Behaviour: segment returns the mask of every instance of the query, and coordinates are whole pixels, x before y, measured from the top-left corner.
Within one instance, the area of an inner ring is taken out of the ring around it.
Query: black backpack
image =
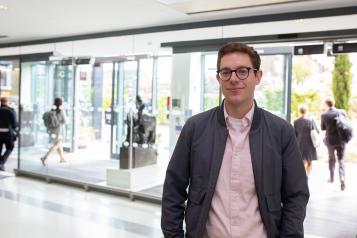
[[[346,117],[341,113],[340,113],[334,118],[336,121],[336,125],[338,134],[342,142],[348,143],[351,139],[353,135],[353,128],[351,124]]]

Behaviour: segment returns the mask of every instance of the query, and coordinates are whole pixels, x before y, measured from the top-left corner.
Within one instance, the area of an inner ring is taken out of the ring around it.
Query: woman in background
[[[56,118],[50,121],[52,121],[52,123],[46,122],[48,123],[45,123],[52,145],[51,147],[45,155],[45,156],[40,158],[42,163],[45,167],[46,164],[45,160],[46,161],[52,152],[57,151],[60,157],[60,161],[61,163],[66,162],[65,157],[64,159],[63,144],[62,145],[64,130],[64,125],[66,122],[66,117],[64,112],[61,108],[62,104],[62,99],[60,98],[55,98],[54,103],[55,109],[53,109],[46,115],[44,119],[45,121],[49,121],[51,116]],[[53,120],[57,121],[56,122],[55,124]]]
[[[311,132],[314,128],[318,133],[319,131],[313,119],[307,118],[307,108],[305,105],[301,105],[299,108],[300,117],[294,121],[294,124],[295,132],[300,151],[302,155],[304,165],[307,177],[309,177],[310,174],[312,169],[312,161],[317,159],[317,152],[312,140],[311,136]]]

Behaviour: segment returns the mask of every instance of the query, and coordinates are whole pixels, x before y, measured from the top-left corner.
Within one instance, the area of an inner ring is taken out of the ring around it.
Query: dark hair
[[[326,100],[325,98],[325,102],[328,107],[332,107],[334,104],[332,99],[331,98],[327,98]]]
[[[58,107],[62,105],[62,99],[57,97],[57,98],[54,99],[54,104],[57,108]]]
[[[259,54],[256,52],[254,48],[247,45],[243,43],[230,43],[226,44],[220,49],[218,53],[217,64],[217,70],[220,70],[220,66],[222,57],[227,54],[234,53],[243,53],[248,54],[252,63],[253,67],[253,68],[258,70],[260,69],[261,61]]]

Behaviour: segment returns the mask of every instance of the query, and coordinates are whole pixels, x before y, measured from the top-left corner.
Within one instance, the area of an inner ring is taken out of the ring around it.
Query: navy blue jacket
[[[0,109],[0,129],[5,130],[8,129],[8,131],[7,132],[3,132],[0,130],[0,140],[7,141],[12,141],[16,139],[16,135],[15,131],[17,127],[16,115],[14,110],[11,108],[7,106],[1,106]]]
[[[223,157],[228,133],[224,117],[223,102],[221,106],[191,117],[186,123],[181,133],[168,166],[163,190],[162,205],[162,216],[161,225],[165,237],[180,238],[186,237],[201,238],[203,235]],[[300,238],[304,236],[303,226],[309,194],[306,175],[292,125],[280,118],[256,106],[249,135],[250,150],[255,183],[261,217],[269,238],[282,237],[293,237]],[[186,223],[186,234],[183,229],[183,222],[184,218]]]
[[[337,128],[336,122],[335,118],[340,114],[342,114],[346,116],[345,112],[342,110],[337,109],[334,107],[330,107],[329,109],[324,112],[321,116],[321,128],[322,130],[326,130],[325,137],[324,141],[326,145],[334,145],[332,146],[338,145],[342,145],[346,143],[341,140],[341,139],[338,133]]]

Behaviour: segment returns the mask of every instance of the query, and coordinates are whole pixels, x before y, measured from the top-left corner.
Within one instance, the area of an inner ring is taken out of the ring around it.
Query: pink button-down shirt
[[[265,228],[260,215],[258,204],[258,200],[255,188],[250,150],[249,141],[249,133],[254,112],[254,103],[249,112],[241,119],[230,117],[224,107],[225,118],[229,134],[226,144],[225,150],[221,167],[209,213],[204,238],[236,238],[240,237],[249,238],[262,238],[267,237]]]

